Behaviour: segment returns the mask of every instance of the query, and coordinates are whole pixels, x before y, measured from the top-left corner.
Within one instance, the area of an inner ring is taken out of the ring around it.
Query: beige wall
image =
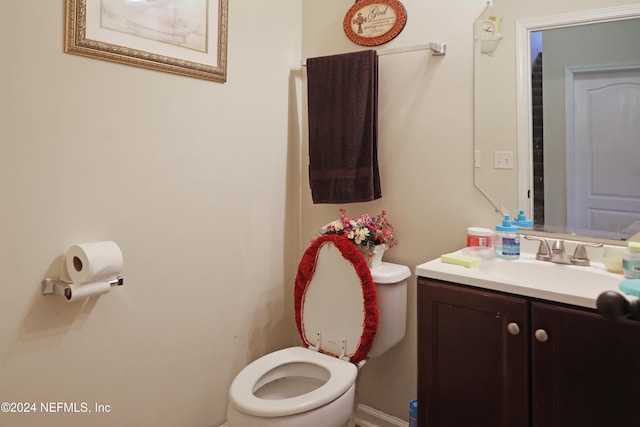
[[[398,37],[379,49],[410,46],[435,42],[447,42],[448,51],[445,57],[434,57],[427,51],[381,56],[379,62],[379,152],[383,198],[373,202],[344,205],[312,205],[307,175],[302,178],[302,242],[308,242],[320,227],[336,217],[340,207],[344,207],[354,216],[364,212],[374,214],[385,208],[396,229],[400,245],[385,254],[385,260],[406,265],[413,271],[416,265],[465,245],[466,227],[473,225],[492,227],[500,218],[491,205],[474,186],[473,171],[473,23],[484,7],[485,1],[456,0],[436,3],[417,0],[403,0],[408,16],[406,27]],[[395,348],[376,359],[370,360],[362,369],[358,380],[357,391],[360,403],[408,420],[409,400],[416,397],[416,295],[415,276],[410,281],[407,337]],[[303,5],[303,58],[357,50],[361,48],[348,40],[342,31],[342,20],[350,5],[340,0],[304,0]]]
[[[288,201],[289,145],[297,145],[296,94],[290,75],[291,64],[299,64],[301,8],[295,0],[279,0],[279,8],[259,0],[229,1],[228,83],[220,84],[65,54],[63,50],[64,1],[6,2],[0,18],[0,245],[0,402],[79,402],[111,404],[110,414],[0,414],[1,426],[219,426],[226,420],[227,390],[234,375],[251,360],[293,342],[290,268],[297,224]],[[40,295],[40,280],[56,273],[60,257],[73,243],[113,238],[121,246],[125,259],[125,286],[86,304],[64,302],[60,297]]]

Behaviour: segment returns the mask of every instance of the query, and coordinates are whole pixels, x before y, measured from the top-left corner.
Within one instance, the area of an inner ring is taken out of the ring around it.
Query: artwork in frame
[[[343,23],[343,28],[346,35],[351,41],[357,44],[367,46],[377,46],[388,42],[397,36],[403,29],[407,21],[407,13],[403,4],[398,0],[356,0],[355,4],[350,8],[345,16]]]
[[[95,58],[166,72],[218,82],[226,82],[227,26],[228,0],[66,0],[65,52]]]

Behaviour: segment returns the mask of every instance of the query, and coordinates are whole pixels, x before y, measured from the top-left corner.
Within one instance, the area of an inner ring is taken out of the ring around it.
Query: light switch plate
[[[513,169],[513,151],[494,151],[494,169]]]

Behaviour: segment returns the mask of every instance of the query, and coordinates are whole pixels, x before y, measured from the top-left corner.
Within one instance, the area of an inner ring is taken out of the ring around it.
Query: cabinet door
[[[519,427],[528,425],[529,387],[528,351],[529,347],[528,304],[525,299],[419,278],[418,283],[418,395],[419,425],[433,427],[459,427],[464,426],[485,427]]]
[[[532,303],[532,331],[535,335],[532,346],[532,418],[534,427],[598,427],[638,425],[638,410],[640,403],[640,323],[628,321],[620,322],[606,319],[596,313],[539,303]]]

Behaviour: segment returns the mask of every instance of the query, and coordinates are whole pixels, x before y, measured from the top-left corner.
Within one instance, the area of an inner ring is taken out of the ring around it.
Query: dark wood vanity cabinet
[[[528,305],[525,299],[418,278],[418,420],[420,426],[439,427],[483,426],[492,427],[526,427],[529,416],[529,369],[528,365],[529,341],[525,338],[529,329],[529,318]]]
[[[640,323],[611,321],[594,312],[466,286],[418,277],[418,418],[420,426],[437,427],[473,426],[478,427],[599,427],[640,425]]]
[[[640,323],[635,321],[618,322],[606,319],[597,313],[568,308],[547,303],[531,302],[532,345],[531,360],[532,372],[532,426],[602,427],[611,426],[640,426]],[[544,331],[548,339],[545,343],[534,336]]]

